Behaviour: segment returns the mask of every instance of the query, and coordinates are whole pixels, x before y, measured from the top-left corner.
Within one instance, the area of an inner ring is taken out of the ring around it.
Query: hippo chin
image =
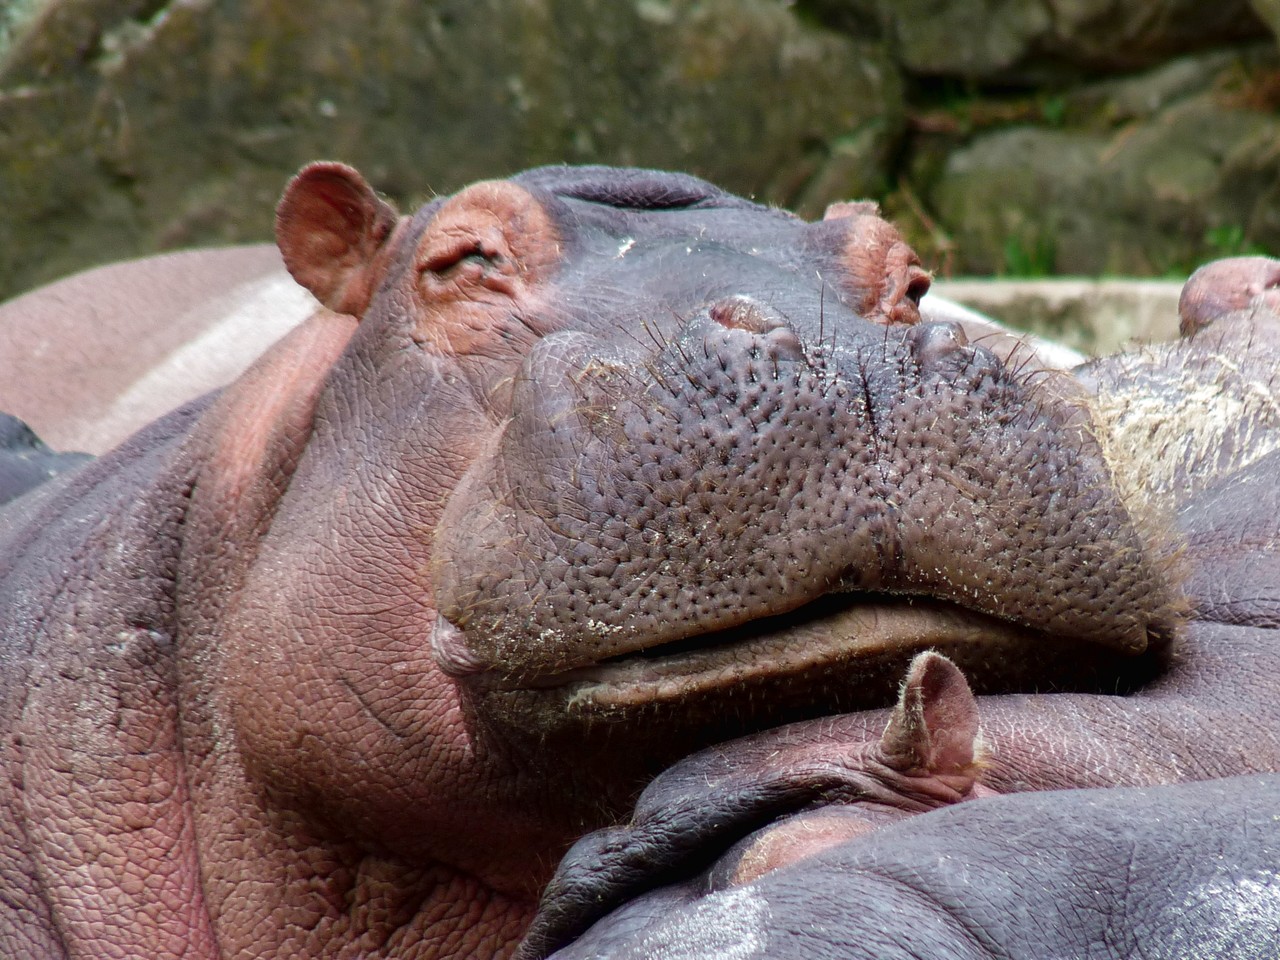
[[[653,773],[697,748],[781,723],[889,701],[912,655],[931,649],[894,736],[871,737],[888,778],[975,780],[972,724],[943,751],[923,748],[979,690],[1150,690],[1178,652],[1187,611],[1171,497],[1150,497],[1108,429],[1099,389],[969,343],[957,323],[921,323],[917,306],[929,280],[897,233],[865,204],[839,204],[818,224],[755,205],[685,175],[603,168],[548,168],[473,186],[402,217],[350,167],[320,162],[291,181],[278,208],[277,241],[287,270],[323,305],[226,390],[189,403],[0,515],[0,719],[5,735],[0,782],[0,952],[17,955],[482,957],[510,955],[528,926],[555,860],[588,829],[617,819]],[[856,713],[838,721],[846,742],[884,718]]]

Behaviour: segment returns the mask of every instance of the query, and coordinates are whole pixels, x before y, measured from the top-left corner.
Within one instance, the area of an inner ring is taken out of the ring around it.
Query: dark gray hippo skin
[[[262,244],[180,251],[104,265],[43,286],[0,305],[0,408],[22,419],[53,448],[102,454],[168,411],[233,381],[277,339],[324,308],[288,274],[276,245]],[[929,293],[919,304],[922,319],[960,323],[971,342],[980,343],[1007,361],[1013,358],[1048,368],[1068,368],[1085,358],[1063,345],[1010,330],[962,306]]]
[[[738,957],[1271,957],[1280,943],[1280,781],[1274,776],[1216,780],[1241,770],[1274,771],[1280,758],[1280,726],[1275,722],[1280,614],[1280,318],[1274,310],[1278,262],[1254,258],[1212,263],[1189,280],[1183,300],[1183,341],[1092,362],[1077,373],[1094,394],[1120,459],[1138,466],[1156,509],[1166,509],[1183,545],[1183,585],[1191,608],[1170,662],[1159,677],[1124,696],[1065,693],[974,697],[957,669],[933,653],[916,657],[894,710],[795,725],[703,751],[666,772],[644,793],[630,825],[586,837],[571,851],[551,884],[522,956],[542,956],[580,936],[559,958],[722,955]]]
[[[161,415],[235,379],[276,340],[324,307],[289,275],[275,244],[186,250],[100,266],[47,285],[0,304],[0,408],[20,418],[54,449],[104,453]],[[1008,331],[990,319],[930,294],[919,305],[923,319],[960,322],[971,342],[979,342],[1006,360],[1014,354],[1046,367],[1073,367],[1084,358],[1060,345]]]
[[[1023,960],[1045,957],[1253,960],[1275,956],[1280,930],[1280,778],[1271,774],[1149,788],[1122,788],[1030,793],[966,803],[884,827],[857,841],[833,846],[747,885],[734,885],[715,869],[627,904],[555,956],[559,960],[624,960],[769,957],[773,960]]]
[[[22,421],[8,414],[0,414],[0,505],[16,498],[28,490],[40,485],[63,471],[79,466],[91,458],[86,454],[74,453],[60,453],[52,450]]]
[[[278,241],[286,268],[322,305],[227,389],[181,407],[85,467],[52,480],[0,515],[0,722],[4,730],[0,800],[0,953],[19,956],[509,956],[534,912],[538,892],[570,841],[624,811],[649,777],[691,750],[745,730],[885,698],[910,652],[938,641],[996,686],[1059,673],[1054,662],[1087,662],[1077,682],[1154,670],[1178,626],[1164,538],[1131,517],[1080,402],[1049,404],[1025,368],[966,345],[961,327],[918,323],[927,276],[891,227],[865,206],[842,207],[814,225],[681,175],[596,168],[543,170],[472,187],[403,218],[349,167],[318,163],[290,182],[278,211]],[[799,645],[795,631],[858,606],[866,628]],[[1002,497],[1070,507],[1035,525],[1009,526]],[[1005,552],[975,565],[969,526],[991,531]],[[1082,551],[1108,573],[1102,592],[1073,574]],[[1047,578],[1061,587],[1047,602],[1033,588]],[[974,599],[973,576],[1001,587]],[[820,601],[802,620],[773,618]],[[948,446],[928,446],[942,417]]]
[[[321,162],[291,181],[278,208],[277,238],[285,267],[322,305],[224,391],[183,405],[93,462],[51,480],[0,515],[0,954],[21,956],[240,957],[508,957],[517,947],[558,858],[586,831],[618,821],[655,773],[702,747],[785,722],[892,703],[903,671],[913,665],[895,723],[856,713],[821,721],[854,749],[845,767],[859,784],[874,758],[891,801],[907,777],[926,785],[916,809],[1001,786],[975,774],[977,715],[994,744],[993,713],[970,692],[1053,689],[1009,763],[1039,789],[1091,769],[1100,783],[1117,782],[1111,765],[1173,780],[1277,768],[1275,744],[1258,730],[1260,681],[1227,713],[1215,649],[1192,647],[1175,508],[1128,446],[1127,407],[1104,389],[969,343],[959,324],[919,322],[927,275],[894,230],[865,205],[837,205],[817,224],[753,204],[685,175],[601,168],[550,168],[476,185],[402,217],[351,168]],[[1217,723],[1203,755],[1175,770],[1151,744],[1178,731],[1161,727],[1160,685],[1173,705],[1193,702]],[[1101,690],[1113,701],[1108,755],[1081,766],[1078,733],[1102,727]],[[738,781],[795,791],[789,746]],[[1196,448],[1224,457],[1232,440],[1221,430]],[[1194,662],[1204,684],[1188,687],[1182,664]],[[1059,709],[1081,704],[1078,732]],[[1248,732],[1250,751],[1226,749]]]

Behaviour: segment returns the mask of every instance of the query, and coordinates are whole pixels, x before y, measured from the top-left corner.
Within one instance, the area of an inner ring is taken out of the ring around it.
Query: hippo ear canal
[[[362,314],[377,283],[376,261],[400,219],[395,207],[383,200],[354,168],[333,161],[308,164],[290,181],[277,208],[275,233],[286,266],[296,281],[313,293],[327,307],[341,313]]]

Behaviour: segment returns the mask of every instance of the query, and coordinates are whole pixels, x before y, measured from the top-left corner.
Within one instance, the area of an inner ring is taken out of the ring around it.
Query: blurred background
[[[570,0],[0,0],[0,299],[89,265],[185,246],[270,240],[273,206],[287,178],[307,160],[348,161],[405,210],[470,181],[555,162],[649,165],[687,170],[757,199],[816,216],[833,199],[876,198],[940,275],[1181,277],[1206,258],[1280,250],[1280,0]]]

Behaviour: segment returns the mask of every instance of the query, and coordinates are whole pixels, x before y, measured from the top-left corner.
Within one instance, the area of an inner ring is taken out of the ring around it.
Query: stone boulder
[[[853,0],[810,0],[804,5],[824,21],[855,35],[879,35],[891,40],[901,65],[909,72],[927,77],[954,77],[977,82],[1034,83],[1091,73],[1129,71],[1152,66],[1172,56],[1266,36],[1266,26],[1247,0],[1141,0]],[[1254,0],[1259,10],[1280,0]]]
[[[1064,103],[1062,125],[1014,126],[983,133],[947,155],[940,174],[926,190],[928,203],[951,244],[953,274],[1057,275],[1183,275],[1196,264],[1212,257],[1280,250],[1280,117],[1251,81],[1274,73],[1279,65],[1271,49],[1245,55],[1208,58],[1212,71],[1188,71],[1186,63],[1174,63],[1145,78],[1080,92]]]
[[[0,24],[0,298],[91,264],[162,249],[269,238],[273,205],[287,177],[308,159],[329,158],[353,163],[405,208],[468,182],[542,163],[599,162],[681,168],[764,200],[819,208],[830,200],[879,192],[904,113],[899,74],[881,46],[806,24],[774,0],[549,0],[355,4],[341,0],[40,0],[6,8]]]
[[[1052,342],[1087,356],[1106,356],[1141,344],[1177,339],[1179,320],[1178,304],[1184,280],[1114,279],[1101,280],[1069,278],[1006,280],[971,278],[936,282],[928,296],[953,301],[1015,329],[1052,338]]]

